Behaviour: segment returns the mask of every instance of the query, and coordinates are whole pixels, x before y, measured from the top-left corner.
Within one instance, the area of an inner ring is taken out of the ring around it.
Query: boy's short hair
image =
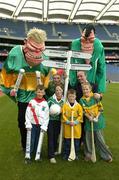
[[[72,94],[76,95],[76,90],[72,89],[69,89],[67,93],[67,95]]]
[[[77,71],[77,77],[78,75],[78,74],[83,73],[84,73],[85,77],[86,76],[86,72],[82,70],[78,70],[80,71]]]
[[[45,90],[45,89],[44,85],[39,84],[38,86],[37,84],[36,91],[39,90]]]

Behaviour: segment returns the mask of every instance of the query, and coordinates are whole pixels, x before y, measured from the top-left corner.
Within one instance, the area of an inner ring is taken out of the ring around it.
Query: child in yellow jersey
[[[101,101],[98,99],[97,101],[94,97],[94,95],[91,90],[93,90],[88,82],[83,84],[82,83],[83,96],[80,100],[80,104],[82,105],[84,114],[85,122],[84,131],[85,129],[85,140],[84,147],[85,161],[92,160],[92,142],[91,133],[92,129],[91,122],[93,122],[94,140],[96,146],[99,152],[102,159],[108,162],[111,162],[112,160],[112,155],[109,149],[105,143],[104,138],[102,133],[102,129],[105,128],[105,122],[103,114],[103,107]]]
[[[82,115],[83,113],[81,105],[76,101],[76,91],[72,89],[69,89],[68,92],[67,97],[68,99],[66,103],[65,102],[62,109],[62,113],[63,119],[62,117],[64,136],[64,144],[63,155],[63,159],[68,159],[70,153],[71,141],[71,128],[73,125],[74,135],[74,143],[75,149],[76,159],[78,159],[79,150],[80,146],[81,130],[81,123],[83,122]],[[73,113],[73,118],[72,115],[72,111]]]

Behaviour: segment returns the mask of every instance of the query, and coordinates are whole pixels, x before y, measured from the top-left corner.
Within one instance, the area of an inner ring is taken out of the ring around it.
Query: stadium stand
[[[27,31],[30,29],[34,27],[39,28],[40,28],[46,31],[48,38],[51,39],[52,37],[53,32],[52,31],[52,24],[50,23],[46,23],[46,24],[38,22],[27,22]]]
[[[107,77],[108,81],[114,81],[117,82],[115,81],[119,82],[119,64],[108,64],[106,65],[107,73]]]
[[[69,39],[71,40],[80,37],[82,29],[84,28],[85,24],[74,24],[56,23],[51,23],[33,22],[27,22],[19,20],[5,19],[0,19],[0,36],[15,37],[24,38],[29,29],[34,27],[39,28],[46,30],[48,37],[48,39]],[[119,37],[119,26],[115,25],[117,24],[111,25],[107,25],[95,24],[96,32],[96,36],[100,39],[104,41],[106,40],[109,41],[114,41],[118,39]],[[59,38],[59,32],[61,36]]]
[[[60,38],[67,39],[74,39],[80,37],[81,33],[80,35],[80,32],[78,28],[78,25],[76,24],[60,24],[56,23],[55,25],[55,29],[56,35],[57,37],[57,33],[60,32],[62,33],[62,37]]]
[[[0,36],[3,35],[1,36],[14,37],[23,37],[24,39],[25,35],[25,25],[24,21],[15,21],[14,19],[14,21],[10,19],[0,19]]]
[[[115,24],[116,25],[105,25],[106,30],[107,29],[111,36],[117,40],[119,40],[119,26]]]
[[[70,47],[70,44],[73,39],[81,37],[81,33],[85,25],[86,24],[75,24],[55,23],[50,23],[34,22],[30,22],[18,20],[17,21],[10,19],[0,19],[0,55],[1,61],[4,61],[9,51],[14,45],[18,44],[22,44],[28,30],[34,27],[44,29],[47,33],[48,40],[47,41],[45,46],[50,47],[54,46],[55,48],[59,47],[67,49]],[[117,63],[119,62],[119,26],[115,24],[111,25],[97,24],[95,24],[96,33],[96,37],[98,37],[102,42],[105,48],[105,51],[107,63],[107,78],[111,80],[112,81],[119,81],[119,66],[116,66],[112,64],[110,64],[110,62]],[[2,66],[2,64],[0,64],[0,69]]]

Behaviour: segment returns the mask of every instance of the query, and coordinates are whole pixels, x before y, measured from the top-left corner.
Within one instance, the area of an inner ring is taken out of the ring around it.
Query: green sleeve
[[[52,99],[50,97],[48,101],[48,106],[50,107],[52,104]]]
[[[97,70],[95,79],[95,83],[98,84],[98,92],[101,93],[105,92],[106,88],[106,67],[105,58],[104,49],[103,47],[100,55],[100,56],[98,60],[97,66]]]

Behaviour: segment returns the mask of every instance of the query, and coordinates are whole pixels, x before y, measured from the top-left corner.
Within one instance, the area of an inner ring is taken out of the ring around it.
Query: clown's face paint
[[[85,30],[84,30],[81,37],[81,48],[83,52],[92,54],[93,52],[93,45],[95,37],[94,31],[92,30],[88,37],[85,37]],[[90,64],[90,59],[86,59],[85,62],[86,64]]]
[[[41,56],[42,53],[45,49],[45,45],[44,43],[40,43],[40,44],[35,42],[35,41],[31,39],[27,39],[26,41],[25,39],[25,43],[23,48],[25,55],[26,61],[27,61],[29,65],[34,66],[40,64],[42,61],[43,60]]]

